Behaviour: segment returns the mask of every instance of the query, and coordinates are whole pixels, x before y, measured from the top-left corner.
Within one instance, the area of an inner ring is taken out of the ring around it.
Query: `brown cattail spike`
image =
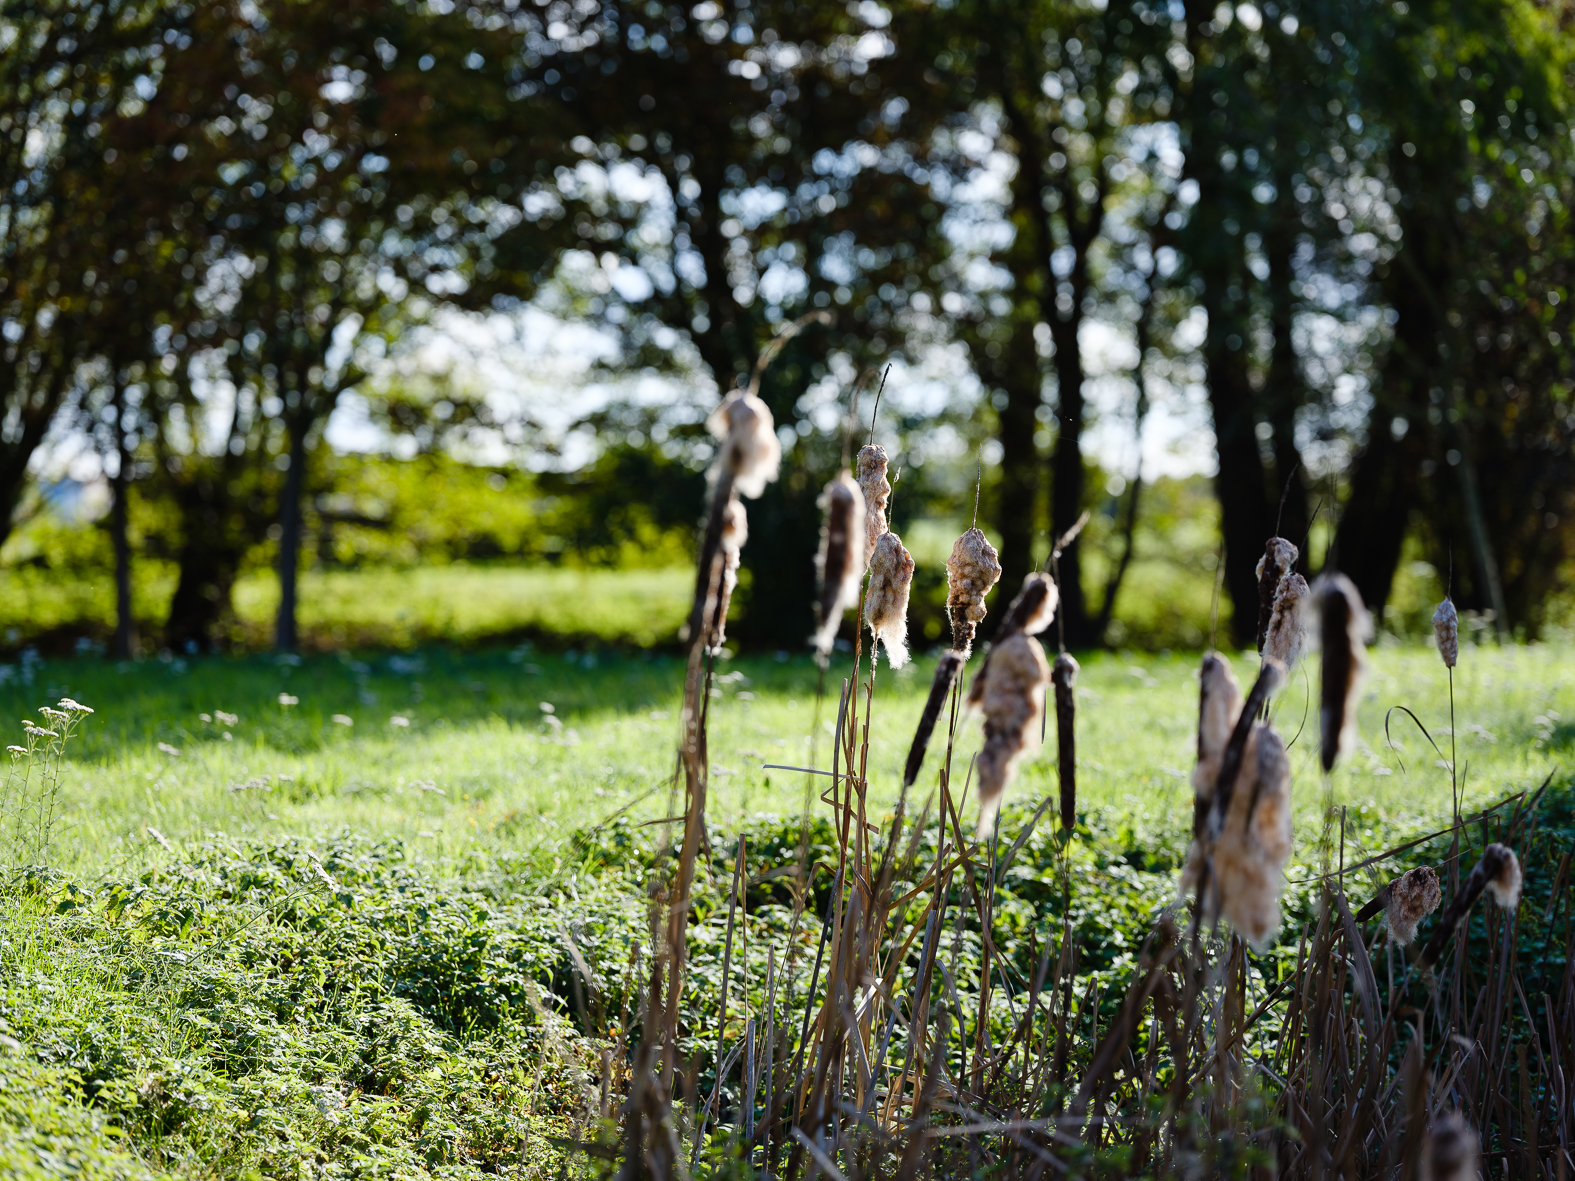
[[[1453,669],[1457,665],[1459,645],[1458,613],[1451,599],[1447,598],[1438,605],[1432,618],[1438,651],[1446,667]]]
[[[1305,579],[1293,571],[1283,577],[1275,594],[1273,608],[1262,650],[1263,655],[1275,658],[1284,665],[1288,676],[1299,659],[1305,644],[1306,632],[1303,610],[1310,589]]]
[[[946,697],[963,665],[964,657],[958,652],[948,651],[941,658],[905,764],[904,787],[911,787],[917,779],[935,725],[944,706]]]
[[[1420,1178],[1424,1181],[1476,1181],[1479,1176],[1478,1162],[1479,1142],[1476,1132],[1458,1111],[1451,1111],[1436,1118],[1427,1130],[1423,1145]]]
[[[895,669],[904,666],[908,660],[906,615],[915,565],[914,560],[895,533],[889,531],[879,535],[870,564],[870,580],[866,596],[865,619],[872,632],[872,637],[884,645],[890,665]]]
[[[887,505],[892,488],[887,479],[888,456],[884,448],[871,443],[860,450],[856,460],[856,476],[863,495],[865,519],[864,560],[867,567],[872,558],[878,538],[888,530]]]
[[[979,835],[982,839],[994,831],[995,819],[1005,790],[1014,775],[1018,758],[1038,742],[1037,722],[1043,711],[1045,691],[1051,670],[1038,640],[1019,632],[992,648],[990,673],[980,704],[983,714],[984,745],[978,757],[977,768],[980,806]]]
[[[732,473],[739,494],[755,499],[762,493],[766,484],[776,479],[780,467],[781,447],[774,430],[772,415],[765,404],[758,396],[736,389],[713,412],[707,423],[709,432],[721,442],[720,459],[725,468]]]
[[[845,469],[824,490],[819,502],[824,514],[820,549],[816,559],[820,590],[817,604],[818,626],[814,639],[815,650],[822,660],[828,655],[845,610],[857,604],[859,584],[863,571],[859,558],[858,534],[863,514],[862,495],[850,472]]]
[[[979,528],[971,528],[959,537],[947,562],[948,589],[947,612],[953,635],[952,648],[966,657],[970,652],[978,622],[982,620],[986,612],[984,599],[1002,575],[998,554]]]
[[[1298,547],[1282,537],[1273,537],[1267,542],[1264,555],[1257,564],[1256,571],[1259,582],[1259,604],[1260,608],[1257,632],[1257,647],[1260,654],[1264,652],[1271,620],[1273,616],[1275,599],[1282,580],[1292,571],[1299,556]]]
[[[737,586],[742,547],[748,536],[747,515],[741,502],[735,497],[729,499],[724,511],[721,535],[721,549],[723,560],[722,582],[716,602],[708,610],[711,618],[709,649],[714,654],[720,651],[725,640],[726,622],[732,593]]]
[[[1053,622],[1059,603],[1059,592],[1053,580],[1047,575],[1035,572],[1026,576],[1022,590],[1010,605],[1002,620],[995,638],[996,643],[1017,631],[1032,635],[1040,634]]]
[[[1199,836],[1219,777],[1221,761],[1242,709],[1242,697],[1239,685],[1226,659],[1214,652],[1204,657],[1200,675],[1200,699],[1197,741],[1197,763],[1191,780],[1195,794],[1194,836]]]
[[[1438,925],[1422,951],[1421,960],[1424,965],[1437,964],[1455,931],[1485,889],[1490,890],[1497,903],[1508,910],[1518,904],[1522,881],[1522,873],[1516,854],[1501,843],[1492,843],[1486,846],[1480,859],[1445,909]]]
[[[1079,671],[1079,664],[1070,654],[1062,652],[1056,659],[1052,672],[1058,728],[1058,765],[1060,800],[1060,820],[1063,830],[1071,830],[1076,822],[1075,691],[1076,678]]]
[[[1356,740],[1356,713],[1367,668],[1365,644],[1370,634],[1369,616],[1353,583],[1338,572],[1322,575],[1309,592],[1318,623],[1322,652],[1321,702],[1320,707],[1321,759],[1324,772],[1330,771],[1341,754],[1348,752]]]

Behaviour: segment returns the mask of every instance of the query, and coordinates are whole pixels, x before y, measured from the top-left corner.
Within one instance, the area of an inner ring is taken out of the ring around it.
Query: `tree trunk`
[[[306,428],[298,420],[289,426],[289,464],[280,498],[280,536],[278,562],[280,597],[275,630],[275,648],[282,652],[294,652],[298,646],[297,612],[299,559],[302,528],[302,502],[306,457]]]
[[[124,427],[124,386],[117,373],[115,377],[113,404],[117,470],[112,482],[113,499],[110,521],[115,566],[114,577],[116,596],[116,627],[110,654],[114,660],[128,660],[133,656],[135,644],[134,623],[132,612],[132,559],[129,538],[129,512],[128,497],[131,480],[131,458],[126,442]]]
[[[1295,301],[1292,291],[1298,218],[1289,171],[1281,171],[1275,178],[1278,195],[1263,245],[1269,268],[1268,283],[1270,324],[1274,339],[1267,376],[1266,418],[1271,428],[1275,474],[1277,534],[1304,548],[1309,526],[1306,490],[1300,473],[1300,457],[1295,438],[1296,412],[1306,399],[1305,385],[1293,341]],[[1302,553],[1300,564],[1303,571],[1307,570],[1307,555]]]
[[[184,491],[182,513],[186,535],[179,553],[179,576],[165,627],[166,643],[174,650],[211,651],[216,647],[216,626],[226,613],[242,554],[226,540],[229,503],[214,483],[205,480]]]
[[[1084,374],[1078,339],[1082,315],[1076,296],[1070,317],[1053,314],[1050,322],[1055,348],[1058,432],[1051,464],[1052,471],[1050,545],[1070,529],[1081,514],[1086,481],[1081,447],[1085,402],[1083,390]],[[1058,558],[1057,573],[1060,596],[1059,612],[1068,646],[1082,648],[1098,641],[1090,625],[1080,571],[1081,538],[1075,540]]]

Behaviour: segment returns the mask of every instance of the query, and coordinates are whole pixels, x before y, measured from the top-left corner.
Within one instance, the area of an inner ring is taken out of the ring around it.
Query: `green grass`
[[[307,571],[302,577],[299,624],[305,648],[321,651],[358,647],[409,647],[437,642],[471,645],[530,636],[554,636],[564,641],[643,646],[672,642],[686,616],[693,572],[676,568],[595,570],[455,563],[438,566]],[[112,629],[114,590],[109,574],[73,577],[51,569],[23,566],[5,570],[0,578],[0,634],[9,648],[37,638],[106,637]],[[235,586],[229,642],[245,650],[270,646],[280,591],[273,571],[259,568],[243,576]],[[134,590],[133,611],[149,647],[154,649],[176,582],[172,563],[143,562]]]
[[[67,695],[95,708],[65,766],[54,869],[10,881],[0,939],[0,1176],[399,1176],[552,1175],[585,1107],[595,1108],[601,1050],[613,1049],[644,924],[644,877],[669,808],[681,668],[675,657],[540,652],[506,651],[149,661],[116,666],[81,658],[11,666],[0,683],[0,717],[20,718]],[[1115,973],[1174,886],[1174,868],[1190,831],[1196,657],[1089,656],[1079,681],[1080,869],[1071,914],[1089,944],[1089,971]],[[717,856],[698,887],[690,1029],[705,1041],[720,953],[725,851],[741,828],[750,831],[752,873],[789,855],[799,811],[806,777],[760,765],[828,763],[834,698],[817,708],[812,664],[766,657],[722,662],[710,714],[714,773],[709,819]],[[1384,713],[1402,703],[1417,712],[1448,754],[1448,681],[1431,650],[1379,648],[1361,712],[1362,745],[1332,781],[1333,800],[1348,807],[1347,856],[1448,821],[1449,773],[1409,720],[1394,716],[1395,750],[1384,742]],[[1533,786],[1565,765],[1575,736],[1575,659],[1549,647],[1466,647],[1457,673],[1458,742],[1469,808]],[[905,671],[878,670],[871,735],[871,791],[879,810],[896,800],[899,768],[935,661],[922,655]],[[1326,797],[1314,764],[1315,704],[1300,673],[1276,707],[1296,768],[1299,878],[1313,860]],[[1039,833],[1014,874],[997,919],[1017,946],[1059,924],[1051,842]],[[1053,786],[1053,758],[1027,761],[1002,824],[1008,838]],[[760,896],[748,961],[757,985],[768,939],[787,945],[786,911]],[[572,940],[600,982],[585,996],[565,950]],[[958,767],[978,748],[977,722],[959,730]],[[827,682],[838,687],[852,662],[842,654]],[[943,735],[920,783],[933,785]]]

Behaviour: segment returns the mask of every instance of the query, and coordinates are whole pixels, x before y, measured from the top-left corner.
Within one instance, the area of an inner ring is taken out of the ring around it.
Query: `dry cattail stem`
[[[1076,814],[1075,699],[1075,686],[1079,665],[1071,655],[1063,652],[1057,657],[1052,670],[1058,728],[1058,763],[1061,827],[1070,831],[1075,825]]]
[[[904,787],[911,787],[917,779],[936,723],[944,706],[945,700],[964,662],[963,655],[954,651],[948,651],[941,658],[905,764]]]
[[[1310,597],[1318,618],[1322,657],[1320,720],[1322,765],[1325,772],[1331,771],[1340,755],[1348,752],[1356,739],[1356,715],[1361,686],[1367,671],[1365,644],[1370,634],[1369,616],[1355,587],[1345,575],[1336,572],[1321,576],[1310,590]]]
[[[1278,660],[1284,665],[1288,676],[1299,659],[1306,640],[1304,605],[1310,587],[1301,575],[1293,571],[1282,578],[1274,597],[1273,608],[1262,653]]]
[[[1374,903],[1381,905],[1385,915],[1385,924],[1391,940],[1399,946],[1407,946],[1414,940],[1420,921],[1437,909],[1441,901],[1441,887],[1436,873],[1431,866],[1419,866],[1396,878],[1380,891]],[[1369,917],[1368,908],[1364,907],[1362,912]]]
[[[892,488],[887,479],[888,456],[884,448],[871,443],[860,450],[856,460],[856,477],[863,496],[865,522],[864,561],[866,566],[871,562],[878,538],[888,530],[886,510]]]
[[[1437,927],[1423,949],[1420,960],[1425,967],[1438,962],[1455,931],[1484,890],[1488,890],[1501,908],[1512,909],[1518,904],[1523,878],[1517,855],[1505,845],[1493,843],[1487,846],[1478,862],[1446,908]]]
[[[820,590],[817,603],[818,625],[813,647],[822,660],[828,655],[845,610],[857,604],[859,583],[863,572],[856,540],[864,508],[862,494],[850,472],[844,469],[824,490],[819,502],[824,514],[820,549],[816,559]]]
[[[893,668],[903,667],[908,660],[906,615],[915,563],[897,535],[889,531],[879,535],[870,564],[870,581],[866,598],[865,618],[874,639],[885,645],[888,661]]]
[[[720,542],[723,564],[721,584],[713,605],[707,608],[710,622],[708,647],[713,654],[719,652],[725,641],[726,624],[731,596],[737,585],[742,545],[747,541],[748,531],[746,510],[735,496],[728,500],[724,509]]]
[[[952,648],[966,658],[970,652],[978,622],[982,620],[986,612],[984,599],[1002,575],[998,554],[979,528],[971,528],[959,537],[947,562],[948,589],[947,612],[953,635]]]
[[[1476,1181],[1479,1176],[1478,1162],[1479,1142],[1476,1132],[1457,1110],[1439,1116],[1428,1128],[1423,1144],[1421,1176],[1422,1181]]]
[[[1282,581],[1292,572],[1299,557],[1298,546],[1278,536],[1270,538],[1256,568],[1259,587],[1259,616],[1257,634],[1257,648],[1260,654],[1265,651],[1270,624],[1274,614],[1275,601]]]
[[[781,449],[774,428],[771,413],[762,400],[753,394],[738,390],[728,396],[711,415],[707,423],[708,431],[721,442],[719,458],[723,466],[732,473],[739,493],[747,498],[756,498],[762,493],[766,484],[776,479],[780,467]]]
[[[1458,621],[1458,613],[1451,599],[1447,598],[1438,605],[1432,618],[1438,651],[1446,667],[1453,669],[1457,664],[1459,644]]]
[[[980,807],[979,836],[983,838],[992,832],[1005,789],[1014,775],[1018,759],[1039,740],[1035,725],[1042,712],[1050,668],[1038,640],[1019,632],[992,648],[990,673],[980,703],[983,714],[984,745],[978,757],[977,768]]]

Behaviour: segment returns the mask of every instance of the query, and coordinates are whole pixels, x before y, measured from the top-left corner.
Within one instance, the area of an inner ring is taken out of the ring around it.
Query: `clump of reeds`
[[[980,809],[978,832],[981,839],[993,832],[995,820],[1005,790],[1014,775],[1017,762],[1023,754],[1038,744],[1038,732],[1035,725],[1042,713],[1051,670],[1039,641],[1021,630],[992,646],[987,675],[979,677],[977,705],[983,714],[984,745],[978,757],[977,772]]]
[[[858,603],[859,584],[864,570],[857,538],[864,507],[862,492],[849,470],[845,469],[826,485],[819,502],[823,512],[823,528],[816,563],[819,586],[817,602],[818,625],[813,641],[814,650],[822,661],[828,656],[844,612]]]
[[[947,613],[952,632],[952,649],[966,658],[971,651],[977,625],[986,616],[985,598],[999,579],[1002,571],[998,553],[979,528],[968,529],[957,539],[947,563],[948,590]]]
[[[866,597],[865,618],[874,639],[884,645],[890,665],[898,669],[908,662],[906,617],[915,565],[914,560],[895,533],[888,531],[878,535],[869,567],[870,579]]]
[[[1322,575],[1310,589],[1310,598],[1317,623],[1322,652],[1320,719],[1322,769],[1330,772],[1338,758],[1354,746],[1357,730],[1356,714],[1367,669],[1365,645],[1372,631],[1369,616],[1354,584],[1342,573],[1333,572]]]
[[[1457,665],[1459,648],[1458,613],[1451,599],[1447,597],[1438,606],[1432,617],[1438,651],[1446,667],[1452,669]]]
[[[1286,539],[1277,536],[1269,539],[1256,568],[1259,596],[1259,614],[1257,634],[1257,648],[1260,653],[1264,652],[1280,586],[1286,577],[1293,572],[1299,553],[1298,547]]]
[[[1193,778],[1195,794],[1194,839],[1180,882],[1181,893],[1198,892],[1201,917],[1210,922],[1223,916],[1244,939],[1261,949],[1279,927],[1284,868],[1292,850],[1290,765],[1282,739],[1272,725],[1253,720],[1284,680],[1284,670],[1277,660],[1266,658],[1254,687],[1245,701],[1224,657],[1210,653],[1202,669],[1197,764]]]
[[[888,530],[887,505],[892,488],[887,478],[888,456],[884,448],[872,443],[861,448],[856,459],[856,478],[862,493],[865,521],[864,562],[867,567],[873,557],[878,538]]]

